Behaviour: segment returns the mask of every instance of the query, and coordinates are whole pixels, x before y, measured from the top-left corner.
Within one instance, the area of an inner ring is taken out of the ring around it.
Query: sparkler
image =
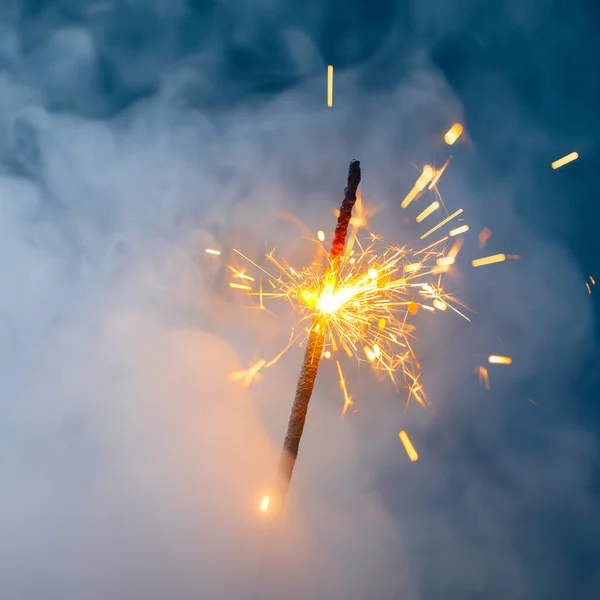
[[[324,348],[327,326],[327,314],[334,310],[334,295],[327,296],[324,293],[318,301],[306,348],[300,375],[284,441],[280,463],[281,497],[285,496],[291,480],[306,419],[308,407],[313,391],[319,364]],[[329,256],[329,264],[325,278],[325,291],[329,285],[332,292],[339,276],[340,260],[345,244],[353,207],[356,201],[356,192],[361,179],[360,161],[352,161],[350,165],[344,199],[342,203]]]
[[[375,210],[362,206],[358,188],[361,175],[358,161],[353,161],[350,166],[345,197],[339,212],[336,230],[324,274],[314,268],[324,261],[318,260],[298,271],[271,252],[265,256],[280,274],[270,272],[236,250],[237,254],[262,272],[259,282],[241,269],[230,267],[234,277],[244,283],[233,282],[235,287],[260,298],[260,308],[264,308],[263,300],[268,297],[284,299],[296,309],[300,322],[311,323],[296,336],[293,331],[288,345],[277,357],[268,362],[262,359],[245,371],[233,373],[230,377],[247,385],[261,376],[260,372],[276,363],[292,344],[303,338],[307,343],[279,464],[280,485],[276,505],[281,505],[291,481],[321,358],[328,358],[342,349],[349,357],[370,363],[371,367],[389,377],[398,392],[400,383],[407,392],[406,404],[413,400],[426,408],[430,404],[421,382],[421,367],[412,347],[416,328],[411,319],[419,313],[453,312],[470,321],[463,311],[466,307],[442,288],[442,277],[454,263],[463,245],[467,224],[441,232],[438,239],[421,249],[385,244],[377,234],[371,233],[369,242],[357,230],[368,225],[368,218]],[[442,206],[447,215],[420,237],[422,241],[464,212],[460,209],[448,215],[436,188],[436,201],[418,215],[417,222],[422,223]],[[426,166],[403,205],[407,206],[436,181],[447,163],[439,170]],[[340,362],[336,360],[343,400],[342,416],[358,412],[348,391]],[[473,267],[519,258],[515,255],[498,254],[473,261]],[[410,457],[418,457],[405,432],[400,438]],[[510,357],[489,356],[490,364],[511,364]],[[480,379],[489,390],[488,370],[482,366],[479,371]],[[321,248],[326,236],[320,229],[316,234]],[[252,291],[257,282],[260,286],[260,292]],[[263,512],[271,509],[265,503]],[[270,288],[263,289],[263,280]]]

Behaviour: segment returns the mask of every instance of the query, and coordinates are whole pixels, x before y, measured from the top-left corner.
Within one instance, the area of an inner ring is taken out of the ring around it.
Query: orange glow
[[[407,434],[405,431],[399,431],[399,438],[403,445],[406,451],[409,458],[412,462],[416,462],[418,460],[419,456]]]
[[[497,364],[508,365],[512,363],[512,358],[505,356],[494,355],[490,355],[488,358],[488,362],[491,364]]]
[[[452,145],[456,142],[463,132],[463,126],[459,123],[455,123],[446,133],[444,136],[444,140],[448,145]]]
[[[271,497],[268,495],[266,495],[262,497],[259,508],[260,512],[265,513],[269,510],[269,508],[271,501]]]
[[[480,385],[484,385],[485,389],[489,391],[490,389],[490,383],[489,376],[487,368],[483,366],[479,366],[477,370],[478,374],[479,380]]]

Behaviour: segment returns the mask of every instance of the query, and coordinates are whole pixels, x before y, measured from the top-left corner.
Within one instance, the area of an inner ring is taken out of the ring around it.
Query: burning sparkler
[[[399,383],[407,392],[407,403],[413,400],[426,408],[430,404],[421,382],[421,366],[412,347],[416,328],[412,320],[420,311],[431,313],[452,311],[468,321],[464,306],[442,287],[442,277],[453,265],[463,245],[467,224],[452,228],[450,223],[464,211],[460,208],[442,219],[420,236],[421,241],[446,226],[439,239],[418,250],[408,246],[387,245],[373,232],[367,240],[358,237],[358,229],[366,225],[373,209],[363,207],[357,191],[361,175],[358,161],[353,161],[350,166],[345,197],[339,212],[336,230],[324,274],[314,268],[323,261],[316,261],[310,267],[297,270],[272,252],[265,257],[278,272],[262,267],[235,249],[237,254],[262,272],[259,292],[254,292],[256,280],[241,269],[230,267],[234,278],[244,283],[233,282],[236,288],[258,297],[262,309],[264,299],[268,297],[284,299],[296,309],[300,323],[307,321],[305,354],[280,459],[280,490],[276,497],[280,505],[289,487],[321,358],[329,358],[340,349],[360,362],[365,360],[375,369],[387,375],[399,392]],[[291,334],[288,346],[269,363],[262,359],[245,371],[231,374],[231,378],[247,384],[261,376],[260,372],[274,364],[294,343],[302,340],[305,331],[299,327],[299,335]],[[447,162],[439,171],[430,167],[424,169],[412,191],[402,204],[407,207],[447,166]],[[341,416],[358,411],[348,391],[340,362],[336,361],[344,402]],[[417,222],[422,223],[444,206],[436,188],[436,200],[418,215]],[[520,258],[515,255],[497,254],[472,261],[474,267]],[[405,432],[400,438],[412,461],[417,455]],[[511,364],[508,357],[489,356],[490,364]],[[488,370],[481,366],[479,374],[489,389]],[[321,248],[326,236],[320,229],[316,234]],[[263,290],[263,279],[272,289]],[[357,216],[351,213],[356,204]]]
[[[328,325],[328,314],[333,313],[340,301],[334,294],[340,270],[340,260],[345,245],[348,228],[356,198],[357,189],[361,179],[360,161],[352,161],[350,165],[344,199],[341,206],[334,237],[329,255],[329,264],[325,279],[325,287],[316,304],[313,322],[311,326],[302,367],[284,441],[280,464],[281,486],[281,493],[284,497],[291,480],[307,415],[308,406],[313,390],[320,360],[323,353],[326,333]]]

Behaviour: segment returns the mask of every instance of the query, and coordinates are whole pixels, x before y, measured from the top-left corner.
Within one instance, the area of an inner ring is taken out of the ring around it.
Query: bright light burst
[[[412,189],[400,205],[405,208],[418,199],[428,186],[438,198],[419,211],[415,221],[422,226],[442,207],[445,213],[433,225],[424,227],[417,246],[387,244],[375,233],[365,233],[371,218],[380,208],[364,203],[358,193],[345,249],[335,266],[328,263],[328,253],[323,244],[326,236],[321,230],[315,239],[323,258],[300,270],[295,269],[283,258],[277,257],[274,251],[266,255],[267,264],[259,265],[238,250],[234,251],[259,273],[259,291],[256,291],[256,278],[247,274],[245,269],[230,268],[234,279],[231,286],[259,299],[260,308],[267,299],[280,299],[292,306],[299,322],[298,333],[293,330],[287,347],[271,361],[260,360],[248,369],[230,375],[231,380],[240,380],[246,385],[260,378],[260,371],[273,365],[295,343],[303,345],[312,327],[319,327],[325,339],[321,357],[328,359],[342,351],[349,357],[370,364],[372,368],[389,377],[398,391],[403,387],[407,392],[407,403],[414,400],[424,407],[429,406],[429,400],[421,382],[421,366],[413,347],[417,340],[418,313],[455,313],[468,321],[465,305],[444,289],[443,277],[454,265],[469,228],[466,224],[457,227],[454,221],[464,210],[459,209],[450,214],[446,210],[437,187],[438,180],[448,165],[449,160],[439,169],[425,166]],[[343,400],[342,417],[352,408],[357,413],[338,359],[336,361]],[[521,258],[517,255],[496,254],[471,261],[474,267]],[[480,366],[477,371],[482,384],[489,390],[489,377],[486,367]],[[488,361],[493,364],[510,364],[511,358],[490,356]],[[479,234],[480,247],[484,246],[492,232],[487,229]],[[431,243],[425,239],[436,232],[439,239]],[[263,280],[270,286],[263,288]]]
[[[265,270],[237,251],[236,252],[263,272],[273,284],[275,290],[262,293],[262,297],[280,298],[290,303],[297,312],[300,321],[309,324],[316,314],[325,332],[324,354],[329,356],[341,350],[357,360],[369,362],[374,368],[387,374],[397,388],[400,382],[408,391],[408,401],[413,399],[423,406],[428,406],[427,396],[420,382],[420,365],[411,344],[417,339],[414,317],[420,309],[432,313],[445,311],[448,307],[466,320],[463,304],[445,291],[442,285],[442,277],[451,263],[443,264],[444,259],[453,259],[458,250],[455,243],[450,245],[447,236],[418,251],[408,246],[386,245],[376,234],[370,233],[364,246],[356,236],[355,250],[340,259],[339,269],[326,276],[313,268],[295,270],[285,260],[277,258],[273,252],[266,256],[272,266]],[[345,397],[343,415],[352,404],[344,383],[340,383]],[[340,381],[344,382],[339,363]]]

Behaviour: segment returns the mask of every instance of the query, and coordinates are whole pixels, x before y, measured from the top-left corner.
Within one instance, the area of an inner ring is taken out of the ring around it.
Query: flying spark
[[[484,385],[485,389],[489,391],[490,389],[490,385],[489,374],[487,368],[483,366],[479,366],[476,370],[478,374],[479,382],[480,385]]]
[[[479,243],[479,247],[480,249],[486,246],[487,242],[493,233],[489,227],[485,227],[479,234],[478,237]]]
[[[505,254],[498,254],[474,260],[472,262],[472,266],[475,267],[483,266],[496,263],[505,261],[507,257]]]
[[[333,79],[334,69],[333,65],[328,65],[327,80],[327,106],[332,108],[333,104]]]
[[[450,231],[449,230],[448,236],[453,237],[469,231],[469,226],[467,225],[463,225],[459,227]]]
[[[435,211],[440,207],[440,203],[438,201],[434,201],[415,218],[416,222],[419,223],[421,222]]]
[[[420,236],[421,241],[422,240],[429,236],[429,235],[437,230],[449,222],[463,212],[463,209],[458,209],[458,210],[439,223],[431,229],[424,234]]]
[[[558,169],[567,164],[576,160],[579,156],[577,152],[571,152],[571,153],[553,162],[551,166],[554,170]]]
[[[490,355],[488,358],[488,362],[491,364],[495,364],[508,365],[512,363],[512,358],[506,356]]]
[[[434,174],[434,169],[429,165],[425,165],[423,169],[422,173],[411,190],[401,203],[401,208],[405,209],[424,189],[431,180]]]
[[[411,462],[416,462],[419,457],[417,452],[407,434],[405,431],[399,431],[399,438],[403,445]]]
[[[208,248],[204,251],[208,254],[213,255],[219,255],[221,254],[219,250],[217,250]]]
[[[463,132],[463,126],[459,123],[455,123],[446,133],[444,137],[444,141],[449,145],[453,145],[456,142]]]

